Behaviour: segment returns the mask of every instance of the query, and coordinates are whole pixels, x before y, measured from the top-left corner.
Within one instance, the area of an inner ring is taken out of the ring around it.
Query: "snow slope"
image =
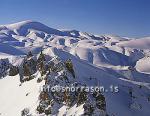
[[[150,59],[149,57],[144,57],[146,58],[143,58],[138,61],[137,60],[136,69],[141,72],[150,74],[150,61],[149,63]]]
[[[150,37],[144,37],[146,38],[135,39],[124,42],[121,42],[117,44],[120,46],[129,47],[130,48],[143,49],[150,49]]]
[[[35,79],[30,81],[29,83],[23,84],[21,85],[19,78],[19,75],[18,75],[14,77],[7,77],[1,80],[0,83],[0,88],[4,88],[1,91],[1,95],[0,100],[1,98],[0,107],[1,105],[0,111],[1,115],[6,116],[20,116],[21,114],[22,109],[23,109],[28,106],[33,113],[35,109],[36,104],[37,106],[39,92],[40,88],[42,85],[42,83],[38,84],[37,83]]]
[[[149,65],[150,57],[149,59],[150,51],[150,38],[133,39],[127,38],[111,35],[101,35],[101,36],[89,34],[85,32],[81,32],[76,30],[60,30],[51,28],[41,23],[29,20],[12,24],[2,25],[0,27],[0,59],[4,59],[9,58],[10,63],[15,66],[21,66],[26,55],[30,50],[37,59],[41,51],[50,59],[57,56],[63,61],[70,59],[72,60],[76,78],[71,80],[79,83],[85,84],[88,86],[97,86],[102,85],[108,88],[112,85],[118,86],[119,92],[115,93],[111,92],[104,92],[103,94],[106,100],[106,111],[108,115],[117,116],[148,116],[150,113],[149,109],[150,105],[150,63]],[[0,99],[0,115],[5,116],[21,116],[21,111],[25,108],[29,108],[32,115],[38,115],[36,109],[38,105],[39,101],[38,97],[40,93],[40,87],[45,84],[44,80],[37,84],[37,78],[43,78],[38,70],[34,75],[36,78],[21,84],[20,79],[20,75],[12,76],[6,76],[0,80],[0,90],[1,94]],[[53,115],[66,116],[77,116],[84,115],[84,103],[79,106],[75,103],[73,106],[69,107],[64,104],[63,106],[56,105],[53,112],[52,111]],[[101,115],[103,116],[100,112],[96,110],[93,115]],[[88,101],[94,103],[93,99]],[[0,68],[4,69],[1,65]]]

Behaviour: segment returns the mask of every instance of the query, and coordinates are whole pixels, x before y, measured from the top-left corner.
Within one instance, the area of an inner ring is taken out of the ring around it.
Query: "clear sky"
[[[38,21],[47,25],[54,28],[73,29],[84,31],[96,34],[114,34],[122,36],[137,37],[150,36],[150,0],[0,0],[0,24],[5,24],[26,20],[33,20]]]

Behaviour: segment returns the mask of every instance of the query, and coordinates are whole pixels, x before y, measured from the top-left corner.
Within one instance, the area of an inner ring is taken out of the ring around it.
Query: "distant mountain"
[[[28,20],[30,21],[24,21],[12,24],[0,25],[0,103],[0,115],[5,116],[43,116],[47,115],[70,116],[81,116],[85,115],[90,116],[148,116],[150,113],[149,109],[150,105],[150,67],[149,62],[150,58],[150,37],[138,39],[117,36],[115,35],[96,35],[78,31],[76,30],[60,30],[51,28],[39,22]],[[80,91],[72,92],[67,91],[61,92],[54,92],[45,90],[43,89],[49,85],[51,88],[60,86],[65,87],[77,87],[81,89],[81,87],[88,87],[105,86],[105,92],[85,92]]]

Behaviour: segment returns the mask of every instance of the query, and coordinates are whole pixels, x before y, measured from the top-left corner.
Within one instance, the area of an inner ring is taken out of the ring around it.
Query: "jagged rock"
[[[39,104],[36,110],[37,110],[39,114],[44,113],[46,114],[44,115],[48,115],[51,114],[51,107],[50,107],[52,104],[52,99],[50,99],[50,97],[48,93],[49,92],[43,91],[42,91],[39,96],[39,100],[40,100]]]
[[[39,99],[42,100],[48,100],[49,98],[48,92],[42,91],[39,96]]]
[[[67,106],[71,107],[72,106],[74,105],[72,104],[76,102],[76,100],[77,97],[74,92],[65,91],[64,93],[63,91],[63,100]]]
[[[41,73],[42,77],[45,73],[46,74],[47,69],[46,66],[46,60],[45,56],[42,52],[42,50],[37,60],[37,68]]]
[[[42,51],[41,50],[40,56],[38,58],[37,62],[46,61],[45,55],[44,55]]]
[[[32,57],[28,58],[25,58],[23,61],[22,66],[19,67],[19,71],[20,77],[22,82],[27,81],[28,81],[34,78],[33,74],[36,73],[37,69],[36,67],[37,63],[35,59]]]
[[[78,106],[86,102],[88,96],[86,91],[82,90],[84,91],[80,91],[78,94],[77,101],[77,106]]]
[[[49,109],[46,109],[44,113],[46,114],[44,115],[50,115],[51,113],[51,108],[47,108]]]
[[[14,76],[18,74],[19,72],[19,71],[18,67],[14,66],[10,66],[9,75],[10,76]]]
[[[52,87],[56,87],[55,91],[48,91],[46,90],[40,93],[39,99],[40,101],[38,108],[37,106],[37,111],[40,113],[48,114],[54,112],[53,109],[55,109],[54,106],[55,108],[57,103],[58,107],[60,105],[64,105],[64,104],[70,108],[71,107],[76,104],[79,106],[83,104],[84,104],[85,115],[92,115],[96,112],[98,111],[100,115],[103,111],[103,114],[106,114],[106,103],[104,95],[98,92],[91,94],[87,92],[82,88],[82,92],[81,89],[82,86],[86,87],[86,86],[74,81],[75,73],[73,69],[73,65],[70,59],[65,62],[62,61],[58,58],[53,58],[49,61],[45,61],[42,54],[38,63],[41,61],[45,64],[38,69],[42,69],[43,66],[48,68],[46,68],[44,69],[46,73],[44,89],[47,86]],[[74,91],[74,92],[66,90],[63,93],[59,87],[67,87],[71,88],[72,86],[75,87],[79,87],[78,91]],[[91,104],[87,104],[87,103],[89,99],[92,99]],[[38,80],[39,82],[42,80]],[[49,107],[49,110],[45,110],[48,109]],[[53,103],[51,102],[52,100],[53,102]]]
[[[92,104],[88,103],[83,105],[84,111],[84,115],[91,116],[92,116],[92,115],[94,111],[94,106]]]
[[[29,108],[24,108],[21,112],[21,116],[31,116],[33,115],[29,114],[30,112]]]
[[[97,92],[93,93],[93,95],[94,99],[95,97],[96,103],[96,107],[101,110],[106,111],[106,103],[104,95],[103,96],[100,92]]]
[[[37,81],[37,83],[40,83],[43,79],[42,78],[38,78]]]
[[[45,86],[43,86],[43,88],[46,88],[46,86],[53,87],[57,87],[57,85],[60,86],[64,87],[71,86],[71,80],[74,79],[71,73],[66,67],[65,63],[62,61],[57,57],[52,58],[50,61],[46,61],[44,57],[45,57],[42,52],[41,53],[38,59],[38,64],[37,66],[39,70],[40,71],[49,72],[47,73],[43,73],[43,75],[46,75],[45,80]],[[77,95],[75,95],[75,92],[63,91],[65,92],[58,91],[52,92],[54,91],[50,91],[44,90],[46,91],[41,92],[39,96],[39,98],[40,102],[38,108],[37,106],[37,111],[40,113],[50,114],[52,112],[58,112],[56,111],[51,110],[54,109],[55,105],[60,106],[58,105],[65,104],[70,107],[74,104],[72,103],[76,103]],[[38,81],[41,81],[41,79],[38,79]]]
[[[29,53],[28,51],[27,58],[29,58],[33,56],[33,55],[31,51]]]
[[[37,106],[37,109],[36,109],[40,115],[41,114],[44,113],[44,108],[40,107],[42,106]]]
[[[72,74],[75,79],[75,73],[73,67],[73,65],[71,59],[68,59],[65,63],[66,67]]]
[[[8,58],[6,59],[0,59],[0,78],[5,77],[7,75],[9,67],[10,67],[10,64]]]

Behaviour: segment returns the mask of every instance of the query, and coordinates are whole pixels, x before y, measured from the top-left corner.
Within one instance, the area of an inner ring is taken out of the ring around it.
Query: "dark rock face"
[[[64,62],[63,62],[58,58],[57,57],[50,60],[49,61],[45,60],[45,58],[43,54],[40,54],[39,58],[38,59],[38,66],[37,64],[38,69],[41,73],[42,75],[46,75],[45,80],[45,86],[44,84],[43,88],[47,88],[48,85],[50,87],[48,88],[54,87],[58,85],[63,86],[71,86],[72,82],[71,81],[73,78],[72,74],[68,71]],[[37,108],[38,113],[40,114],[44,113],[45,115],[50,114],[54,114],[58,111],[52,110],[57,108],[55,108],[56,106],[59,110],[59,106],[60,107],[64,104],[66,104],[68,106],[72,106],[75,101],[75,96],[77,99],[77,95],[76,97],[75,94],[68,91],[58,92],[60,91],[50,91],[46,89],[43,89],[43,91],[41,91],[39,98],[39,104]],[[39,82],[42,80],[38,79],[38,83]]]
[[[37,69],[40,71],[41,75],[47,74],[46,73],[46,60],[45,56],[42,52],[42,50],[40,54],[40,55],[37,60]]]
[[[10,64],[8,58],[6,59],[0,59],[0,78],[1,78],[5,77],[8,73],[8,68],[9,70]]]
[[[34,56],[33,56],[31,52],[28,53],[28,54],[24,59],[21,65],[18,67],[19,69],[20,80],[21,82],[28,81],[34,78],[33,73],[34,75],[37,71],[37,61]]]
[[[36,66],[36,61],[32,58],[30,59],[25,59],[23,64],[24,76],[30,76],[36,72],[37,71]]]
[[[96,107],[101,110],[106,111],[106,103],[104,95],[103,95],[99,92],[95,92],[93,95],[93,96],[95,99],[96,103]]]
[[[14,76],[18,74],[19,72],[19,68],[16,66],[11,66],[10,65],[9,76]]]
[[[92,104],[88,103],[86,105],[85,103],[83,107],[84,109],[84,115],[91,116],[92,116],[92,115],[94,111],[94,106]]]
[[[73,67],[73,65],[70,58],[69,60],[68,60],[65,62],[66,68],[70,71],[74,78],[75,78],[75,73]]]

